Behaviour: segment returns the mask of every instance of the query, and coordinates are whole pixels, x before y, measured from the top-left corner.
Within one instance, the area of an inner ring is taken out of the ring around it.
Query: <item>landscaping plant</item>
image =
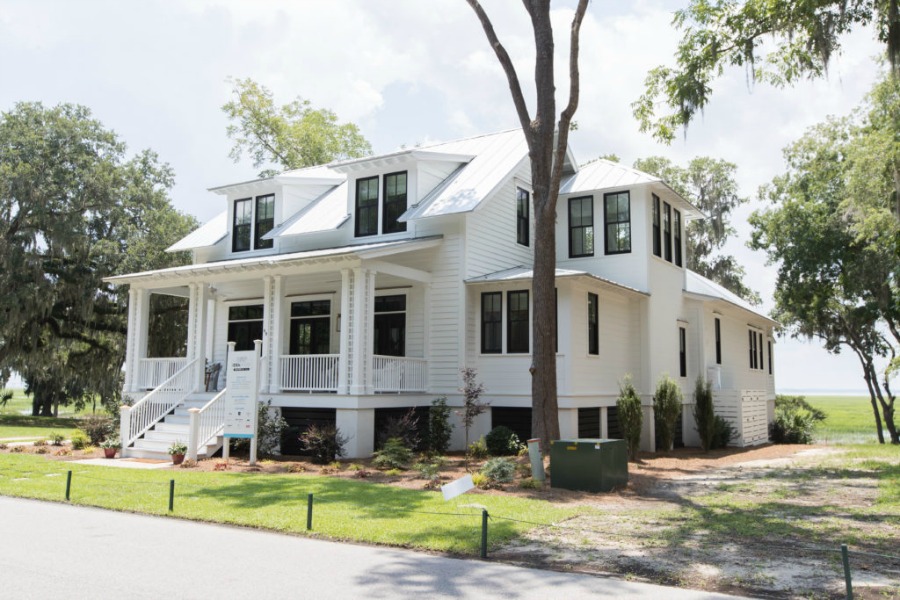
[[[72,434],[71,439],[71,445],[74,450],[81,450],[85,448],[90,445],[90,439],[86,433],[79,429]]]
[[[483,436],[471,443],[467,448],[467,458],[470,457],[476,459],[483,459],[489,456],[488,450],[485,442],[485,438]]]
[[[257,432],[258,437],[257,446],[257,451],[260,456],[269,456],[273,455],[280,444],[281,436],[289,427],[287,422],[278,411],[272,411],[271,406],[272,400],[270,399],[266,402],[259,402]]]
[[[826,416],[823,411],[810,405],[803,396],[791,396],[777,395],[775,402],[775,411],[774,420],[770,427],[771,440],[775,443],[782,444],[809,444],[813,442],[814,431],[817,424],[825,420]]]
[[[427,450],[434,454],[444,454],[449,449],[453,426],[449,420],[451,410],[447,405],[447,398],[443,396],[433,400],[429,412],[429,419],[427,437]]]
[[[418,434],[419,424],[419,419],[416,413],[416,408],[411,408],[399,418],[393,417],[386,419],[384,427],[378,432],[377,447],[383,447],[392,438],[399,438],[405,447],[411,450],[419,449],[421,440]]]
[[[512,430],[505,426],[498,426],[491,430],[484,438],[488,453],[492,456],[510,456],[518,454],[519,450],[522,445],[518,437]]]
[[[683,400],[682,392],[676,382],[667,375],[663,375],[658,384],[653,399],[654,409],[655,429],[660,441],[662,451],[672,451],[674,444],[675,431],[678,419],[681,415]]]
[[[698,376],[695,386],[694,397],[695,402],[693,412],[697,430],[703,450],[708,451],[713,448],[716,431],[716,421],[714,412],[712,391],[710,382],[701,376]]]
[[[98,445],[111,434],[115,433],[115,423],[111,417],[103,415],[90,415],[80,419],[80,429],[84,431],[89,438],[91,445]]]
[[[485,476],[491,485],[497,485],[512,482],[516,471],[516,465],[511,459],[499,457],[490,459],[481,469],[480,473]]]
[[[412,451],[406,446],[401,438],[394,437],[387,440],[381,450],[375,452],[372,464],[379,469],[405,469],[412,459]]]
[[[643,415],[640,399],[637,394],[629,375],[625,377],[624,381],[620,386],[620,393],[616,402],[618,418],[627,445],[630,460],[637,460],[637,455],[640,445]]]
[[[344,446],[348,440],[336,426],[330,425],[321,426],[311,425],[299,436],[299,440],[305,450],[309,452],[314,463],[325,465],[332,461],[345,455]]]
[[[485,412],[489,408],[489,403],[482,402],[480,398],[484,391],[484,387],[482,383],[477,382],[477,369],[466,367],[461,370],[464,386],[459,390],[463,392],[464,400],[463,410],[457,411],[463,423],[465,430],[465,446],[467,450],[465,459],[466,463],[467,472],[469,468],[469,435],[471,427],[474,423],[476,417]]]

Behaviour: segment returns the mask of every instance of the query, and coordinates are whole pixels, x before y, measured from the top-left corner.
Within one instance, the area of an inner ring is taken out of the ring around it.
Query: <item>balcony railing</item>
[[[138,374],[137,385],[137,389],[148,390],[156,389],[161,384],[187,365],[188,361],[187,357],[181,357],[177,358],[145,358],[140,360]]]
[[[426,390],[426,376],[427,362],[424,358],[402,357],[375,355],[373,359],[373,384],[375,392],[387,393],[394,392],[398,393],[407,392],[421,392]]]
[[[281,357],[281,391],[336,392],[338,387],[339,355],[335,354],[319,354],[317,355],[290,355]]]

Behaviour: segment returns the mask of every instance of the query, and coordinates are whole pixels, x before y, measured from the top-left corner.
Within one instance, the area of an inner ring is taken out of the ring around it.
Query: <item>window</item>
[[[665,260],[672,263],[672,251],[671,214],[671,207],[668,203],[664,202],[663,220],[664,240],[663,238]]]
[[[257,305],[229,306],[228,321],[228,334],[227,341],[235,342],[235,351],[254,350],[254,340],[263,338],[263,305]]]
[[[764,369],[764,356],[763,352],[764,346],[763,341],[763,337],[762,333],[758,333],[758,350],[759,354],[758,361],[758,367],[760,370]]]
[[[652,196],[652,234],[653,254],[658,257],[661,257],[661,234],[660,211],[660,198],[654,194]]]
[[[252,227],[252,198],[235,200],[234,207],[232,242],[232,252],[246,251],[251,249]]]
[[[407,228],[406,223],[397,220],[406,211],[407,205],[407,171],[384,175],[384,206],[382,232],[386,234],[390,233],[405,232]]]
[[[719,318],[715,318],[714,322],[715,340],[716,364],[722,365],[721,338],[721,322]]]
[[[356,180],[355,236],[358,237],[378,234],[378,176]]]
[[[390,356],[405,356],[406,297],[405,295],[376,296],[374,303],[374,342],[373,351],[375,355]]]
[[[274,194],[263,196],[257,196],[256,201],[255,230],[254,249],[267,249],[273,247],[273,239],[265,240],[261,238],[274,228]]]
[[[490,292],[481,294],[481,307],[482,311],[481,318],[481,353],[502,353],[502,292]]]
[[[762,356],[762,348],[760,347],[762,342],[762,336],[755,331],[749,330],[749,337],[750,367],[752,369],[763,369]]]
[[[605,208],[604,212],[605,232],[605,254],[612,254],[627,253],[631,251],[630,208],[630,196],[628,191],[615,193],[605,194],[604,199]]]
[[[529,192],[517,187],[517,243],[524,246],[529,246],[530,244],[529,197]]]
[[[675,265],[681,267],[682,265],[682,232],[681,213],[676,209],[674,209],[674,220],[673,224],[674,230],[674,259]]]
[[[331,314],[329,300],[316,300],[295,302],[291,304],[289,346],[289,354],[297,355],[330,354],[330,346]]]
[[[569,199],[569,258],[592,256],[594,255],[593,199],[592,196]]]
[[[529,353],[529,293],[526,289],[521,291],[508,291],[507,296],[507,353]]]
[[[768,374],[771,375],[773,374],[773,365],[772,346],[772,342],[767,340],[768,358]]]
[[[592,355],[599,355],[599,331],[598,308],[598,294],[588,293],[588,353]]]
[[[686,342],[686,327],[679,327],[679,371],[681,377],[687,377],[687,365]]]

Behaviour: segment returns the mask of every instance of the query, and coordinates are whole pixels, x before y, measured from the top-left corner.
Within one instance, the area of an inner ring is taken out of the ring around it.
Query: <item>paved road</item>
[[[185,599],[263,598],[267,599],[402,598],[555,599],[607,598],[668,600],[729,598],[733,597],[583,575],[548,572],[480,561],[452,559],[407,551],[323,541],[259,531],[44,502],[0,497],[0,599]]]

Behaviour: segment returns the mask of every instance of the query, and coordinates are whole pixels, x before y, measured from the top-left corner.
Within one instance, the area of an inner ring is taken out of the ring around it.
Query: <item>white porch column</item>
[[[341,304],[338,316],[340,329],[339,336],[339,355],[338,394],[345,395],[349,393],[350,379],[350,348],[351,338],[350,333],[352,320],[351,315],[351,298],[354,281],[352,273],[349,269],[341,269],[341,276],[342,285],[341,292]]]
[[[266,353],[270,358],[269,365],[269,381],[268,390],[270,394],[280,393],[281,387],[280,368],[281,364],[280,359],[282,352],[283,312],[283,280],[281,275],[273,275],[272,280],[272,317],[267,339],[268,343]]]
[[[131,371],[131,391],[139,391],[143,385],[140,379],[140,367],[141,359],[146,358],[148,350],[149,313],[149,300],[150,292],[145,289],[136,289],[130,291],[130,302],[134,301],[129,307],[131,326],[129,332],[132,360],[126,369]]]
[[[206,315],[209,295],[209,285],[205,283],[189,283],[189,290],[187,356],[188,362],[205,358],[207,319]],[[203,361],[201,361],[193,373],[195,390],[204,390],[205,373]]]
[[[344,436],[348,438],[345,448],[348,458],[365,458],[371,456],[374,449],[374,409],[336,409],[336,426]]]
[[[371,359],[373,344],[372,324],[374,289],[374,273],[364,268],[356,268],[348,273],[348,311],[342,321],[346,321],[347,334],[348,372],[348,393],[355,395],[372,393]],[[342,322],[342,336],[345,325]]]
[[[272,355],[271,334],[274,329],[273,322],[273,317],[274,281],[271,275],[263,276],[263,328],[262,351],[262,360],[259,375],[259,392],[266,393],[272,380],[271,376],[272,372]]]
[[[137,317],[137,291],[132,286],[128,293],[128,311],[126,335],[125,379],[124,384],[124,391],[129,392],[135,389],[136,374],[135,371],[135,357],[136,351],[134,342]]]

